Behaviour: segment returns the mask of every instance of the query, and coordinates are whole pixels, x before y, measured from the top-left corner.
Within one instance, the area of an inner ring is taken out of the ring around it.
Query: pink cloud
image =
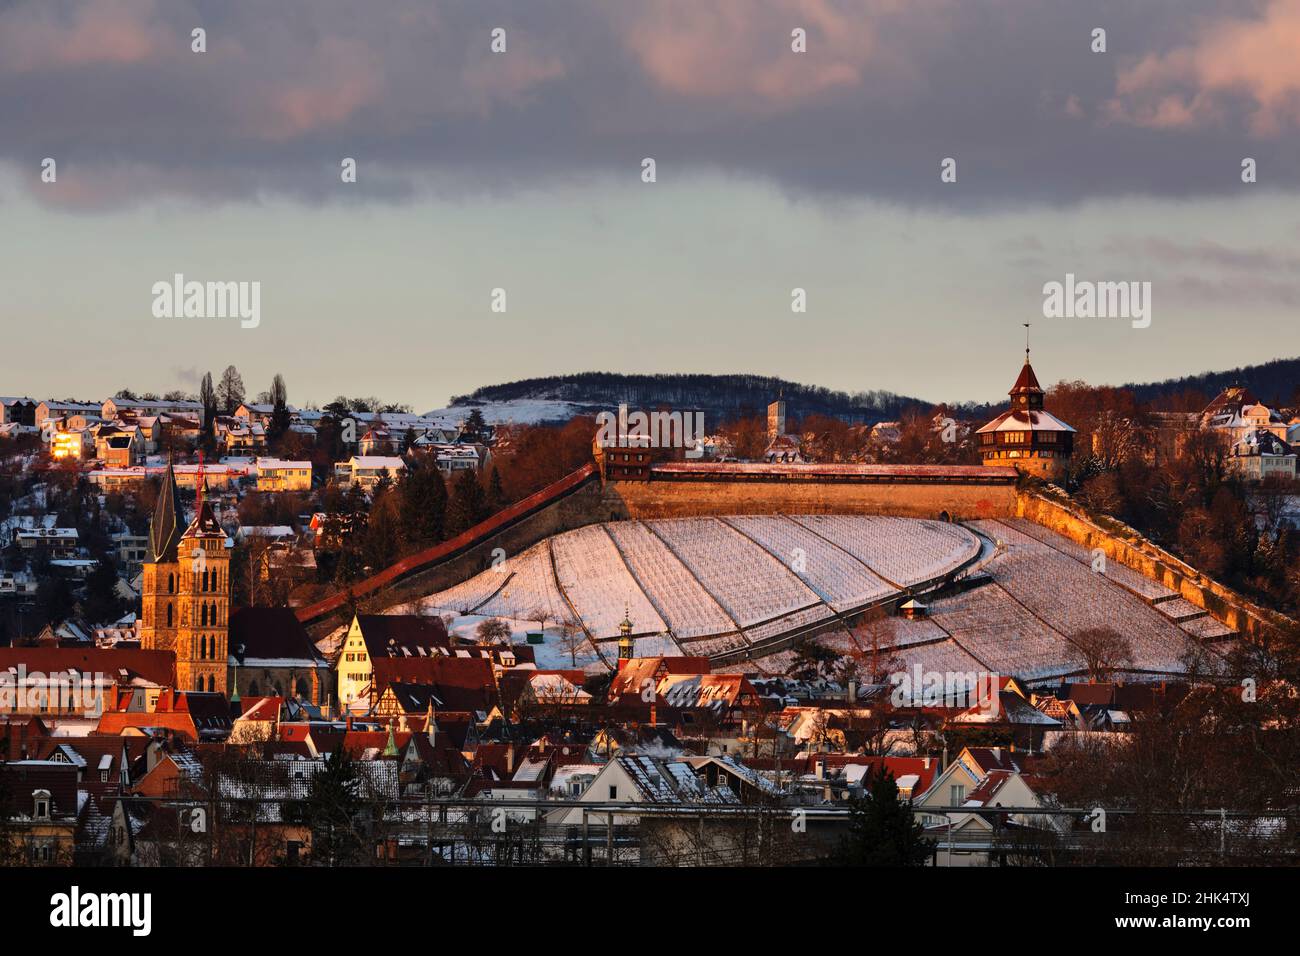
[[[1222,18],[1206,23],[1194,42],[1165,53],[1149,55],[1118,73],[1115,97],[1107,103],[1104,113],[1108,119],[1148,127],[1172,129],[1222,125],[1232,118],[1230,103],[1234,97],[1243,97],[1251,104],[1247,124],[1253,134],[1266,138],[1280,134],[1284,128],[1300,125],[1300,0],[1273,0],[1260,18],[1248,21]]]
[[[686,97],[726,99],[736,106],[762,109],[785,108],[835,90],[862,86],[867,65],[881,54],[875,18],[901,8],[897,2],[862,0],[855,5],[816,0],[715,0],[709,4],[686,0],[654,0],[638,4],[623,30],[623,40],[649,78],[664,90]],[[797,27],[806,30],[808,52],[800,54],[791,51],[792,31]]]
[[[272,140],[288,140],[319,129],[339,125],[380,98],[384,86],[383,71],[373,51],[361,44],[336,37],[325,36],[319,42],[310,61],[320,67],[285,81],[282,85],[269,84],[266,99],[247,124],[256,132]]]
[[[0,72],[17,73],[105,64],[135,64],[168,52],[189,52],[189,38],[178,36],[159,24],[155,0],[105,0],[92,4],[72,4],[51,0],[47,3],[11,7],[0,14]]]

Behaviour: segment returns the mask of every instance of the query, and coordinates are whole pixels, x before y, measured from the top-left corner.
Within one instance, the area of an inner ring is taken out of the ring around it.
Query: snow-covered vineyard
[[[903,667],[943,671],[991,671],[1030,680],[1047,680],[1083,671],[1085,658],[1071,638],[1093,627],[1116,629],[1131,641],[1135,672],[1181,674],[1192,663],[1214,667],[1232,632],[1163,586],[1111,561],[1099,574],[1082,547],[1031,522],[1017,519],[974,521],[970,526],[899,517],[770,515],[610,522],[557,535],[457,586],[396,610],[450,614],[458,632],[491,615],[513,622],[516,632],[545,631],[547,646],[567,622],[582,632],[582,650],[539,647],[539,665],[608,668],[625,613],[632,622],[637,655],[731,655],[733,666],[779,673],[790,654],[788,637],[808,633],[842,653],[884,652]],[[915,621],[893,615],[849,625],[857,612],[977,567],[968,588],[927,597],[928,613]],[[736,652],[754,660],[735,665]]]
[[[457,586],[421,600],[417,606],[422,613],[451,613],[557,624],[571,621],[598,644],[616,640],[625,613],[633,624],[638,654],[664,652],[710,656],[731,652],[759,652],[770,642],[826,624],[914,588],[921,588],[972,563],[981,553],[981,538],[963,527],[936,521],[882,517],[792,517],[779,515],[610,522],[557,535]]]
[[[822,639],[843,654],[874,650],[886,653],[909,670],[919,664],[922,670],[992,672],[1040,682],[1077,674],[1085,668],[1084,656],[1070,639],[1091,628],[1114,629],[1131,643],[1134,672],[1156,675],[1185,673],[1190,666],[1210,670],[1219,667],[1233,632],[1164,586],[1112,561],[1094,571],[1091,554],[1080,546],[1026,519],[974,521],[970,525],[998,545],[997,555],[980,569],[989,580],[978,587],[933,599],[923,620],[886,617],[853,629],[852,634]]]

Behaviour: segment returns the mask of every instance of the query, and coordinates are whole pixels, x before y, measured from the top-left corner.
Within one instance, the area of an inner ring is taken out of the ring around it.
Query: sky
[[[484,384],[576,371],[760,373],[849,391],[884,389],[937,401],[998,400],[1016,375],[1028,321],[1040,380],[1149,381],[1300,354],[1300,0],[1045,3],[1040,0],[552,0],[351,3],[338,0],[0,0],[0,394],[101,399],[120,388],[195,391],[202,372],[236,364],[252,394],[283,373],[295,404],[365,394],[427,410]],[[1151,283],[1151,324],[1138,328],[1126,317],[1044,317],[1044,286],[1071,273],[1081,280]],[[181,273],[187,280],[260,282],[260,320],[155,316],[153,285]],[[807,312],[791,312],[793,289],[806,290]],[[357,182],[342,182],[343,159],[356,160]],[[1257,182],[1242,182],[1244,158],[1255,160]],[[956,182],[941,181],[944,159],[955,159]],[[792,30],[806,31],[806,52],[792,50]],[[493,289],[505,289],[506,311],[493,312]],[[655,182],[643,182],[644,158],[655,159]],[[206,50],[193,52],[193,29],[205,30]],[[44,159],[55,159],[56,181],[43,181]],[[504,30],[505,52],[492,51],[495,29]]]

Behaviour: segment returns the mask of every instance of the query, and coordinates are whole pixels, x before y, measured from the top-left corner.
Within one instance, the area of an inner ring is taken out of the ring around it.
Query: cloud
[[[40,3],[22,3],[0,11],[0,74],[46,73],[109,65],[136,64],[165,56],[188,45],[188,35],[183,41],[171,30],[158,22],[158,8],[154,0],[104,0],[91,4],[61,0],[50,0]]]
[[[634,182],[643,156],[655,156],[662,185],[702,172],[773,183],[784,192],[836,204],[845,198],[884,198],[901,204],[971,211],[1133,194],[1180,197],[1223,193],[1241,186],[1236,162],[1243,123],[1278,147],[1265,166],[1270,183],[1300,182],[1300,138],[1292,109],[1300,62],[1273,33],[1299,24],[1300,0],[1183,0],[1177,5],[1116,4],[1105,13],[1114,55],[1088,51],[1096,12],[1073,5],[1011,0],[976,5],[947,0],[643,0],[635,4],[585,0],[497,0],[433,6],[422,0],[393,0],[364,8],[348,0],[228,0],[220,4],[131,0],[10,0],[0,13],[0,161],[16,165],[40,202],[85,210],[179,196],[203,202],[256,201],[271,194],[311,202],[393,202],[423,191],[457,197],[603,179]],[[362,172],[357,186],[341,190],[337,165],[344,155],[357,158]],[[44,155],[60,160],[60,184],[46,189],[34,173]],[[939,161],[948,155],[958,160],[958,184],[940,185]],[[191,54],[188,35],[196,24],[208,30],[208,53]],[[508,52],[491,53],[489,32],[507,29]],[[794,28],[807,30],[807,53],[789,48]]]
[[[1116,80],[1116,97],[1107,104],[1107,115],[1114,120],[1159,129],[1174,129],[1241,124],[1256,137],[1273,138],[1300,125],[1300,0],[1271,0],[1257,17],[1218,17],[1203,23],[1193,41],[1164,52],[1149,53],[1123,69]]]

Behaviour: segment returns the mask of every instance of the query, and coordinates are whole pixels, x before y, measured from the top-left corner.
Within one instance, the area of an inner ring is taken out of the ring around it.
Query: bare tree
[[[573,620],[564,620],[560,624],[559,646],[570,655],[572,668],[577,668],[577,654],[585,640],[585,634],[579,626]]]
[[[1090,681],[1108,681],[1115,672],[1134,666],[1131,642],[1125,637],[1112,629],[1099,627],[1086,629],[1075,634],[1071,639],[1083,656]]]
[[[494,617],[480,622],[476,628],[476,633],[480,643],[486,645],[509,644],[512,633],[511,626],[501,619]]]

